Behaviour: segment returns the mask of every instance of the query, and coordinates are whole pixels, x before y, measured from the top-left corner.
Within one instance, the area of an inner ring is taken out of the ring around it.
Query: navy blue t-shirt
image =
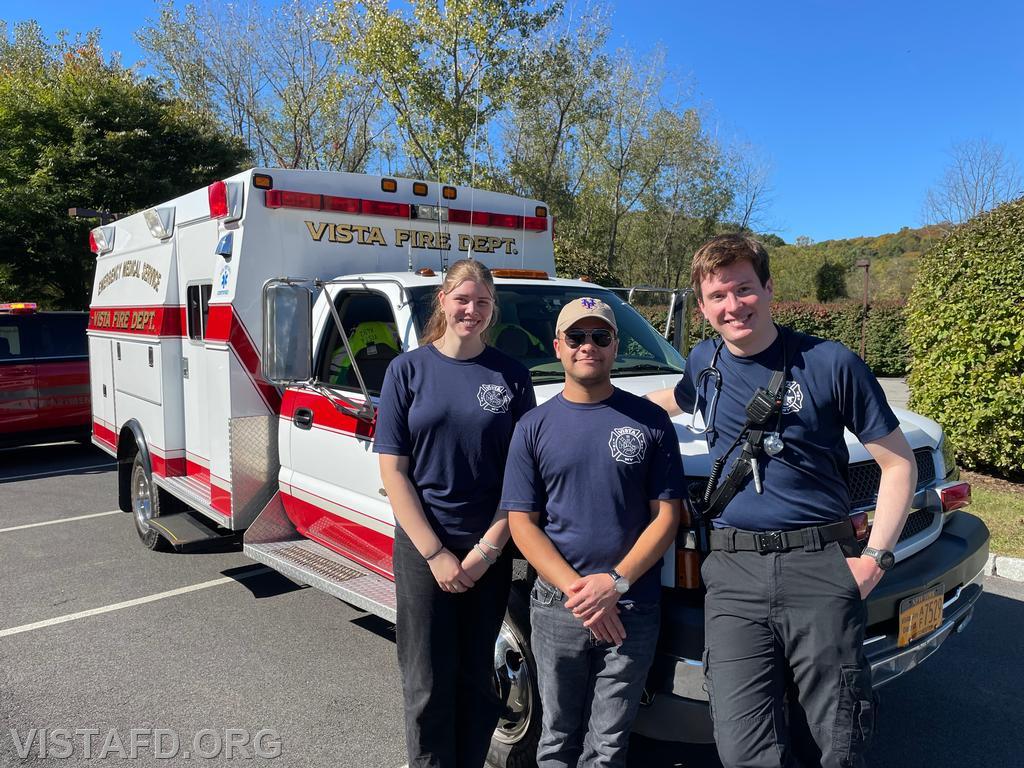
[[[570,403],[560,394],[528,413],[516,428],[510,448],[501,503],[502,510],[540,513],[540,526],[567,562],[581,575],[606,572],[615,567],[628,552],[651,521],[650,500],[683,498],[683,471],[675,429],[662,408],[617,388],[611,397],[597,404]],[[654,566],[634,583],[625,598],[641,602],[657,602],[660,596],[660,564]]]
[[[723,345],[717,364],[723,382],[713,426],[707,437],[713,461],[730,447],[746,422],[746,407],[757,387],[768,387],[774,371],[782,369],[783,343],[788,365],[780,436],[785,448],[775,457],[762,451],[758,458],[764,493],[757,495],[752,475],[748,474],[740,490],[715,522],[716,527],[734,527],[746,530],[789,530],[841,520],[850,512],[850,497],[847,482],[849,456],[844,437],[844,426],[865,443],[886,436],[900,426],[876,379],[860,358],[842,344],[781,328],[779,336],[766,350],[748,357],[736,357]],[[688,356],[683,376],[675,388],[676,403],[686,412],[692,412],[697,378],[702,370],[709,366],[719,339],[700,342]],[[714,384],[708,376],[697,394],[697,407],[705,417]],[[724,478],[742,447],[742,443],[731,452],[723,471]]]
[[[431,343],[396,357],[389,365],[382,387],[373,448],[373,452],[410,457],[410,475],[428,522],[446,547],[470,548],[488,528],[498,508],[508,447],[516,421],[536,404],[529,372],[519,362],[489,346],[477,357],[461,361],[443,355]]]

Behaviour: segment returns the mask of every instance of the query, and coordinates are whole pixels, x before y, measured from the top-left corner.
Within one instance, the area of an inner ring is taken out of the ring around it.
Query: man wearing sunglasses
[[[579,765],[625,766],[629,730],[637,713],[642,687],[655,652],[659,628],[660,568],[662,556],[675,538],[684,483],[677,438],[666,413],[658,406],[612,386],[610,374],[618,348],[616,319],[610,306],[597,299],[584,297],[564,305],[557,320],[554,349],[567,374],[563,391],[524,417],[515,428],[506,468],[501,508],[508,511],[511,532],[518,548],[539,574],[531,595],[532,650],[536,661],[543,716],[537,759],[539,768],[560,768]]]

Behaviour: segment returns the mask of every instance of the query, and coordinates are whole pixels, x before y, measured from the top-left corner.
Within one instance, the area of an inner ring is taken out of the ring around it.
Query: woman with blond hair
[[[487,267],[468,258],[452,264],[436,297],[436,306],[418,348],[397,357],[389,366],[381,392],[374,447],[379,456],[381,476],[396,519],[393,562],[397,594],[397,646],[403,686],[409,768],[483,766],[501,706],[492,684],[494,645],[506,607],[511,581],[511,556],[503,551],[509,537],[507,515],[498,510],[506,457],[515,422],[536,404],[529,373],[521,364],[485,343],[484,335],[495,319],[495,285]]]

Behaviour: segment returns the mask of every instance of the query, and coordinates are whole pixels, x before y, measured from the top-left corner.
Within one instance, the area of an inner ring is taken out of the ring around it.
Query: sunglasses
[[[606,329],[595,329],[589,330],[573,329],[564,332],[564,338],[567,345],[572,349],[576,349],[586,342],[588,338],[597,346],[603,348],[609,346],[614,338],[611,331]]]

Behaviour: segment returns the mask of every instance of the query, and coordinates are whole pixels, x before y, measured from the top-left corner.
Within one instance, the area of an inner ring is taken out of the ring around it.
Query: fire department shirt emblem
[[[783,401],[782,414],[794,413],[801,410],[803,402],[803,395],[799,383],[795,381],[788,381],[786,387]]]
[[[511,396],[508,390],[502,385],[488,384],[482,384],[478,391],[478,400],[481,407],[488,412],[497,413],[507,413],[511,400]]]
[[[633,427],[619,427],[612,430],[609,442],[611,453],[615,461],[627,464],[640,464],[644,459],[646,444],[646,438],[642,431]]]

